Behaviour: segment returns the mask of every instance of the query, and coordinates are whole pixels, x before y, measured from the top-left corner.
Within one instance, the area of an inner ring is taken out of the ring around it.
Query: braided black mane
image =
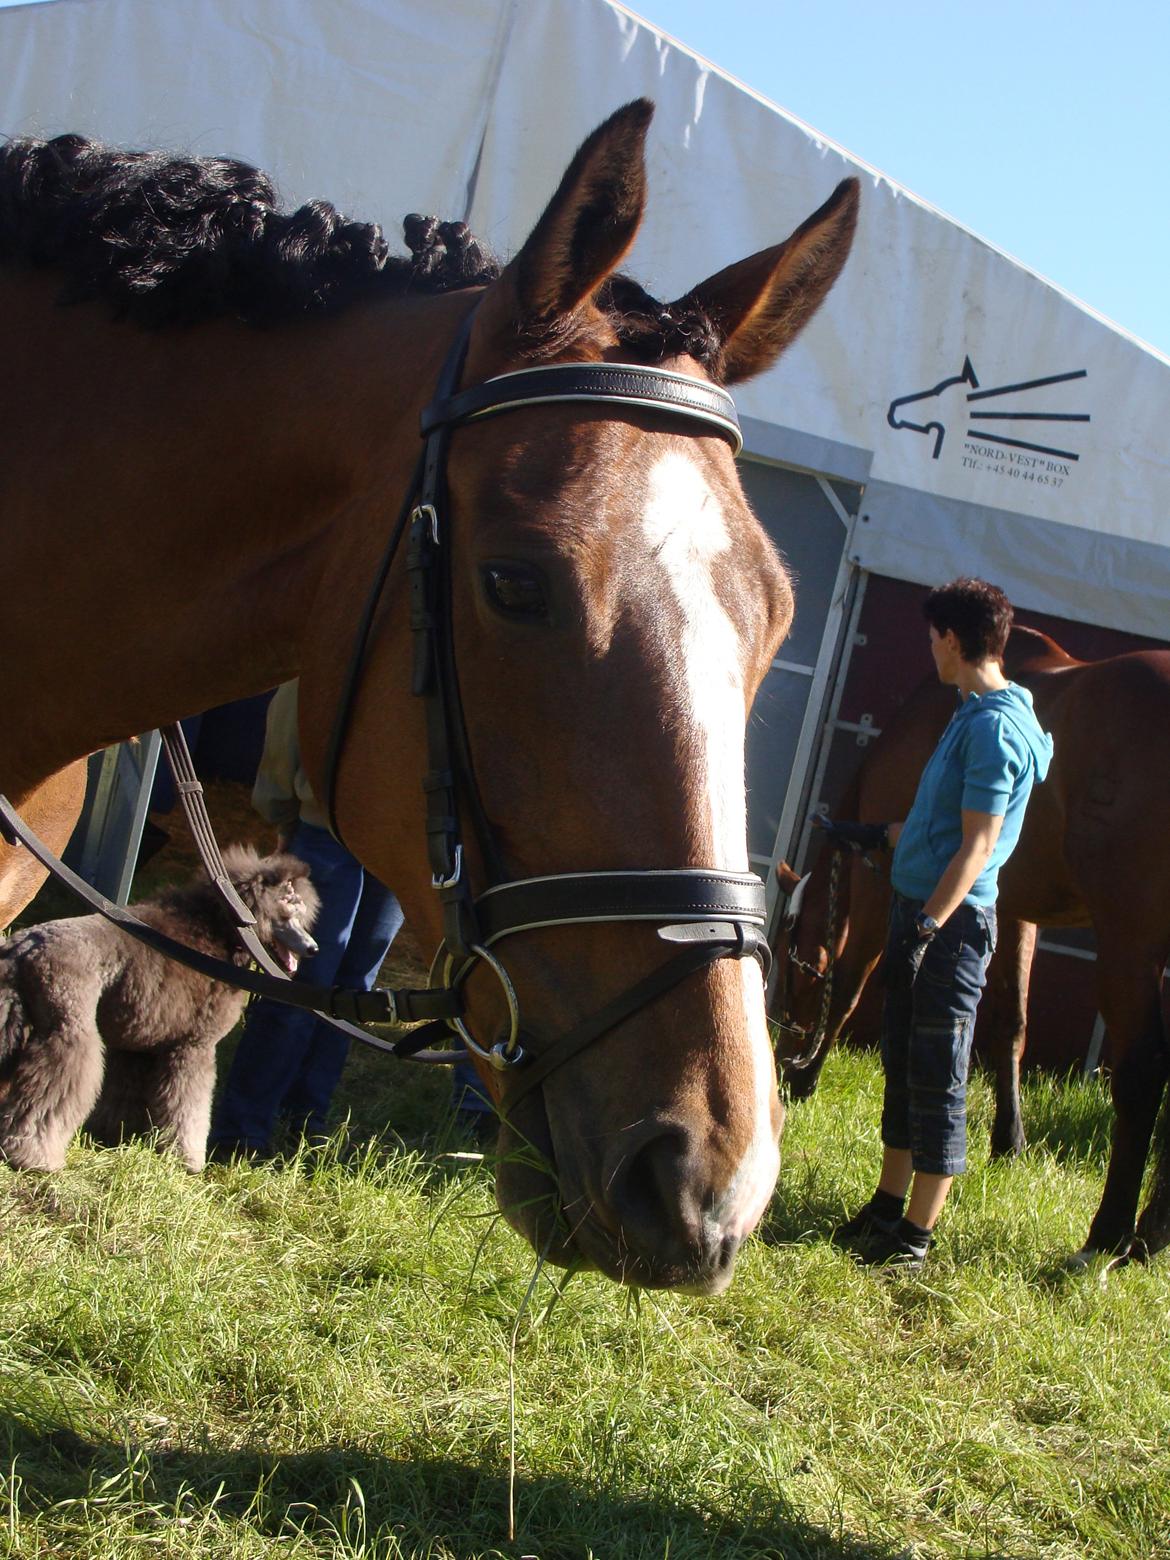
[[[290,214],[279,209],[275,187],[266,175],[238,160],[116,150],[74,134],[49,140],[15,139],[0,148],[0,264],[20,264],[64,272],[66,300],[105,299],[121,314],[147,324],[191,323],[218,316],[235,316],[253,324],[269,324],[315,312],[334,310],[370,293],[444,292],[490,282],[501,268],[462,224],[411,215],[403,224],[411,258],[391,257],[379,225],[348,220],[326,201],[311,201]]]
[[[633,361],[655,364],[671,357],[688,355],[708,368],[714,368],[723,344],[723,337],[708,313],[695,301],[689,297],[667,304],[653,297],[635,281],[622,273],[617,273],[604,283],[597,298],[598,305],[608,313],[613,327],[629,358]]]
[[[347,219],[326,201],[311,201],[291,213],[280,211],[275,187],[265,174],[238,160],[113,149],[75,134],[49,140],[15,139],[0,147],[0,264],[50,268],[65,274],[64,301],[106,300],[117,314],[148,325],[188,324],[227,315],[261,326],[344,306],[370,294],[439,293],[485,284],[499,277],[501,267],[464,225],[411,214],[403,222],[409,258],[391,256],[380,225]],[[653,363],[684,352],[709,366],[719,350],[720,337],[709,319],[692,304],[665,305],[620,274],[605,282],[596,300],[631,359]]]

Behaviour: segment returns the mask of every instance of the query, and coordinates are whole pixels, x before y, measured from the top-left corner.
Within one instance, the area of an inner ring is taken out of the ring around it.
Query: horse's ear
[[[514,348],[518,336],[535,333],[565,317],[592,295],[628,251],[640,226],[646,193],[644,144],[654,105],[641,98],[616,111],[586,139],[574,157],[557,190],[526,242],[485,298],[480,310],[484,329],[498,341],[502,336]]]
[[[834,283],[848,256],[855,230],[859,203],[859,182],[852,178],[842,181],[824,205],[781,244],[758,253],[708,278],[671,308],[681,313],[694,304],[710,318],[722,340],[722,350],[714,366],[717,379],[727,385],[752,377],[768,367],[791,342],[815,312]]]

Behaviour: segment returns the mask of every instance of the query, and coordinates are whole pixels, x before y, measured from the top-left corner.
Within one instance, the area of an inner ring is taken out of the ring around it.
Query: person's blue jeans
[[[454,1064],[452,1071],[452,1106],[456,1111],[470,1115],[492,1115],[494,1111],[486,1086],[480,1078],[469,1056],[465,1055]],[[465,1051],[463,1043],[459,1041],[453,1044],[453,1049]]]
[[[307,1011],[264,999],[253,1001],[222,1094],[211,1135],[211,1144],[233,1145],[261,1152],[267,1150],[278,1114],[286,1116],[296,1131],[309,1138],[326,1136],[328,1110],[348,1053],[349,1038]],[[299,822],[288,839],[288,851],[306,863],[322,905],[312,932],[320,951],[300,965],[295,979],[316,985],[371,989],[389,947],[402,924],[404,916],[395,897],[326,830]]]
[[[930,941],[913,984],[887,988],[883,1012],[881,1044],[885,1084],[881,1129],[884,1146],[910,1152],[914,1170],[936,1175],[958,1175],[966,1169],[966,1092],[975,1017],[996,935],[995,908],[962,903]],[[886,956],[905,936],[924,903],[895,893],[891,910]]]

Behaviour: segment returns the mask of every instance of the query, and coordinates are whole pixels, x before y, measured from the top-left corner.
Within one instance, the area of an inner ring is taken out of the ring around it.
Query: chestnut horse
[[[997,1098],[992,1153],[1016,1153],[1025,1143],[1019,1103],[1019,1066],[1025,1043],[1028,987],[1037,927],[1092,927],[1096,936],[1098,999],[1110,1039],[1115,1126],[1105,1190],[1084,1248],[1086,1252],[1154,1252],[1170,1242],[1170,1141],[1161,1141],[1154,1191],[1134,1231],[1142,1179],[1170,1061],[1160,998],[1170,944],[1170,651],[1141,651],[1092,662],[1077,661],[1041,632],[1017,626],[1011,632],[1005,658],[1006,674],[1032,692],[1037,716],[1055,743],[1048,780],[1033,791],[1019,843],[999,878],[999,939],[987,981]],[[794,1097],[812,1092],[825,1054],[850,1017],[883,949],[889,901],[888,858],[872,857],[877,873],[858,858],[842,865],[831,1004],[817,1055],[802,1068],[817,1023],[821,980],[788,960],[794,948],[800,963],[822,973],[828,964],[828,851],[813,870],[794,922],[782,932],[776,952],[785,963],[776,986],[782,1024],[779,1061]],[[875,741],[839,811],[841,816],[875,821],[905,818],[923,768],[954,708],[954,693],[931,679],[914,691]],[[783,863],[777,870],[783,885],[793,887],[796,877]]]
[[[413,926],[439,939],[441,919],[424,840],[425,709],[410,690],[411,612],[404,559],[395,562],[376,605],[335,781],[325,758],[360,615],[418,458],[420,420],[454,340],[471,320],[462,385],[557,364],[650,364],[707,398],[769,366],[825,298],[850,249],[859,192],[848,180],[786,241],[729,267],[666,306],[614,271],[639,231],[645,195],[644,140],[653,106],[641,100],[618,111],[583,143],[531,235],[503,272],[487,264],[464,228],[422,224],[413,262],[389,260],[378,228],[345,221],[323,202],[281,215],[265,177],[238,163],[111,152],[72,136],[0,150],[0,284],[3,288],[4,721],[0,733],[0,790],[59,849],[81,802],[84,756],[109,743],[300,675],[303,756],[318,794],[333,791],[340,836],[401,898]],[[727,439],[670,409],[598,402],[516,406],[453,434],[446,477],[452,657],[478,803],[508,877],[659,869],[747,874],[743,738],[747,708],[793,617],[788,575],[745,502]],[[729,1280],[737,1245],[758,1221],[775,1186],[781,1118],[757,962],[723,957],[629,1015],[525,1094],[504,1122],[496,1194],[509,1221],[554,1262],[589,1264],[622,1281],[716,1291]],[[663,945],[653,926],[624,923],[526,930],[508,941],[507,965],[533,1052],[660,969]],[[507,1028],[504,987],[479,964],[465,986],[465,1023],[487,1050]],[[21,851],[0,851],[1,922],[27,901],[41,876]],[[479,891],[490,881],[474,835],[463,868]]]

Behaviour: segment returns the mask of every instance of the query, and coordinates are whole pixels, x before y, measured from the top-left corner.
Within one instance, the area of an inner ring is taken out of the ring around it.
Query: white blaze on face
[[[746,703],[738,632],[717,598],[712,571],[713,561],[732,546],[719,500],[695,463],[681,452],[664,455],[650,473],[643,522],[645,538],[679,608],[683,627],[679,650],[683,691],[706,771],[700,782],[709,809],[711,866],[734,872],[748,871],[744,755]],[[780,1157],[770,1121],[774,1071],[765,1018],[760,971],[754,959],[736,961],[741,976],[745,1020],[753,1071],[754,1126],[750,1145],[719,1207],[711,1212],[728,1234],[744,1236],[761,1217],[775,1182]]]
[[[738,872],[747,871],[744,766],[745,699],[738,633],[717,598],[712,577],[712,562],[732,545],[717,497],[690,458],[674,452],[663,457],[650,473],[643,529],[653,557],[662,568],[681,613],[683,629],[679,648],[687,701],[706,766],[705,790],[710,816],[711,866]]]

